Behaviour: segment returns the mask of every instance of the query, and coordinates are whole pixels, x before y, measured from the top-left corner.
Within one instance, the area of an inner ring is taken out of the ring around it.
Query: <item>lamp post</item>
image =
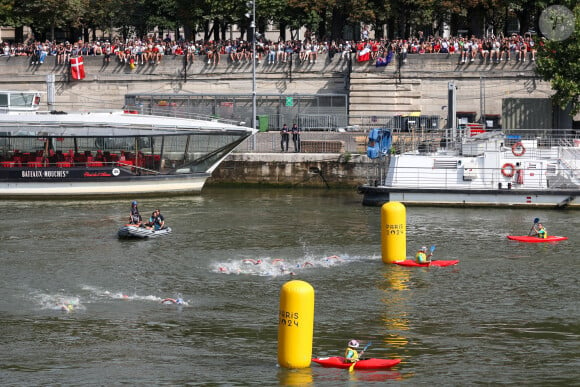
[[[252,8],[252,19],[250,24],[252,36],[252,48],[253,52],[252,63],[252,129],[256,130],[256,116],[257,112],[256,107],[257,102],[256,101],[257,96],[256,87],[256,17],[255,8],[256,10],[255,0],[250,1]],[[251,137],[253,138],[252,145],[252,150],[256,150],[256,136],[255,134]]]

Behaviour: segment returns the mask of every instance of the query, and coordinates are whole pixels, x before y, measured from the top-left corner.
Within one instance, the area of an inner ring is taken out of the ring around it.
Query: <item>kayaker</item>
[[[130,216],[129,220],[129,224],[140,225],[141,225],[142,219],[141,215],[139,213],[138,206],[138,202],[134,200],[131,204]]]
[[[430,263],[431,261],[430,256],[431,258],[432,254],[433,253],[427,254],[427,247],[423,245],[416,254],[415,258],[416,262],[422,264],[426,263]]]
[[[359,358],[360,356],[357,349],[360,345],[358,341],[353,339],[348,342],[348,345],[345,351],[345,358],[346,362],[354,363],[360,360]]]
[[[537,236],[539,238],[546,239],[548,235],[547,236],[547,232],[544,226],[540,223],[538,223],[537,226],[534,227],[534,231],[533,236]]]

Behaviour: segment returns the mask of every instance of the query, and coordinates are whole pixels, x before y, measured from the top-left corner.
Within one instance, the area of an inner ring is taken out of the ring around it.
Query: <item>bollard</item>
[[[381,209],[381,231],[382,253],[382,259],[384,263],[390,263],[406,260],[406,208],[401,202],[388,202],[383,205]]]
[[[294,280],[286,283],[282,286],[280,297],[279,322],[278,329],[278,364],[282,367],[294,369],[299,368],[305,368],[310,366],[312,354],[313,328],[314,324],[314,290],[312,286],[306,282],[298,280]]]

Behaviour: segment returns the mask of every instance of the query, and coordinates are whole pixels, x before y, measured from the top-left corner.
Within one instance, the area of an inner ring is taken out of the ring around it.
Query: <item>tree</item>
[[[29,1],[16,2],[14,8],[14,17],[18,20],[24,20],[28,17],[32,20],[31,27],[34,35],[36,39],[54,39],[55,28],[74,27],[81,27],[81,17],[88,8],[88,0],[31,0]]]
[[[580,112],[580,4],[576,4],[572,10],[575,19],[571,22],[573,26],[573,30],[567,39],[549,38],[544,39],[540,42],[536,70],[543,80],[550,82],[552,88],[555,92],[552,98],[554,104],[565,110],[569,108],[572,116]],[[568,1],[569,5],[574,0]]]

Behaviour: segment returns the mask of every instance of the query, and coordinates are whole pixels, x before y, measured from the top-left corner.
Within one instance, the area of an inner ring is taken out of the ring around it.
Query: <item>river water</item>
[[[28,202],[5,201],[0,204],[4,220],[0,225],[0,379],[3,385],[296,385],[312,386],[405,384],[460,385],[495,384],[578,385],[580,378],[580,332],[578,240],[580,221],[577,212],[543,210],[407,208],[407,255],[411,257],[417,247],[436,245],[434,259],[460,259],[457,267],[406,268],[381,262],[380,207],[362,207],[360,196],[351,191],[230,189],[206,187],[201,196],[140,200],[142,214],[159,207],[174,231],[170,236],[149,240],[119,240],[115,233],[129,215],[129,200]],[[387,371],[349,371],[312,366],[302,370],[288,370],[276,366],[279,298],[282,285],[293,279],[305,280],[315,288],[314,356],[341,355],[349,338],[373,342],[366,355],[381,358],[401,358],[403,363]],[[508,234],[527,234],[535,217],[539,217],[551,234],[570,236],[570,240],[554,244],[524,244],[506,240]],[[162,299],[181,295],[186,302],[183,306],[161,304]],[[67,313],[59,305],[71,305]]]

